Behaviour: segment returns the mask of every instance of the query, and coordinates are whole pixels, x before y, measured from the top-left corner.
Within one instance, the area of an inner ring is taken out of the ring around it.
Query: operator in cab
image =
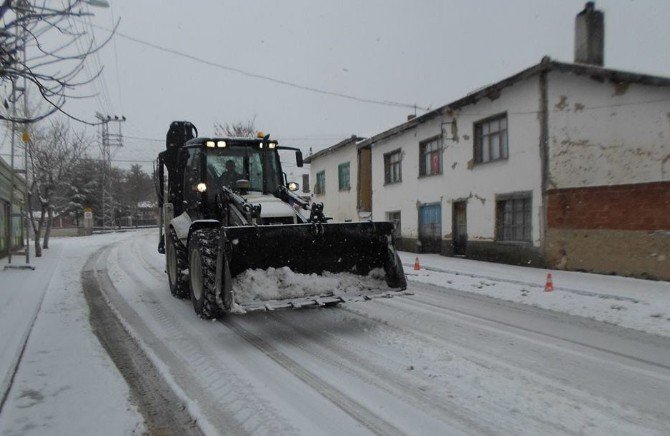
[[[220,178],[220,182],[226,186],[232,189],[236,189],[236,184],[237,180],[244,178],[237,170],[236,165],[234,160],[230,159],[225,162],[225,171],[221,174]]]

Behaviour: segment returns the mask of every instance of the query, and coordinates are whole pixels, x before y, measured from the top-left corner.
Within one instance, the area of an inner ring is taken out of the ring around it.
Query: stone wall
[[[551,266],[563,269],[593,272],[605,274],[612,274],[654,279],[670,280],[670,231],[633,231],[611,230],[581,230],[557,229],[548,229],[546,237],[547,249],[547,262]]]

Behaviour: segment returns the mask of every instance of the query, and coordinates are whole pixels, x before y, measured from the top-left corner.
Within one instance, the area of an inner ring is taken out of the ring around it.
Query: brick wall
[[[566,229],[596,229],[642,231],[670,230],[670,182],[658,182],[654,183],[548,190],[547,224],[549,228]]]

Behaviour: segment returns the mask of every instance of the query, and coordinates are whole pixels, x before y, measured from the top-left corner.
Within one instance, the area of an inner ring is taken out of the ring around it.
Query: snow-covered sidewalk
[[[442,256],[435,254],[418,254],[421,268],[418,272],[413,269],[417,253],[400,252],[405,271],[410,280],[484,295],[602,321],[659,335],[670,337],[670,282],[654,281],[585,273],[523,267]],[[552,273],[554,292],[544,292],[547,273]]]
[[[0,259],[0,369],[0,396],[2,400],[0,412],[0,434],[118,434],[141,433],[144,429],[143,419],[131,403],[129,388],[92,331],[88,320],[89,312],[82,290],[80,276],[82,267],[89,256],[101,247],[132,236],[131,232],[99,236],[51,240],[51,248],[44,250],[44,257],[33,259],[36,270],[4,270],[7,259]],[[24,264],[24,259],[14,257],[14,264]]]

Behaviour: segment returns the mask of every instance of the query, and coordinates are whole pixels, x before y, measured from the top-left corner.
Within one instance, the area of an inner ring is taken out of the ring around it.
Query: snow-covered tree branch
[[[89,143],[86,137],[82,133],[72,130],[70,126],[62,121],[53,121],[47,129],[33,129],[31,137],[27,144],[29,163],[32,175],[32,181],[29,188],[30,205],[39,206],[40,214],[36,217],[31,206],[29,210],[31,223],[34,233],[36,256],[41,256],[41,248],[48,248],[49,238],[54,211],[54,198],[57,193],[62,190],[72,170],[84,155]],[[44,227],[44,243],[40,246],[40,241]]]

